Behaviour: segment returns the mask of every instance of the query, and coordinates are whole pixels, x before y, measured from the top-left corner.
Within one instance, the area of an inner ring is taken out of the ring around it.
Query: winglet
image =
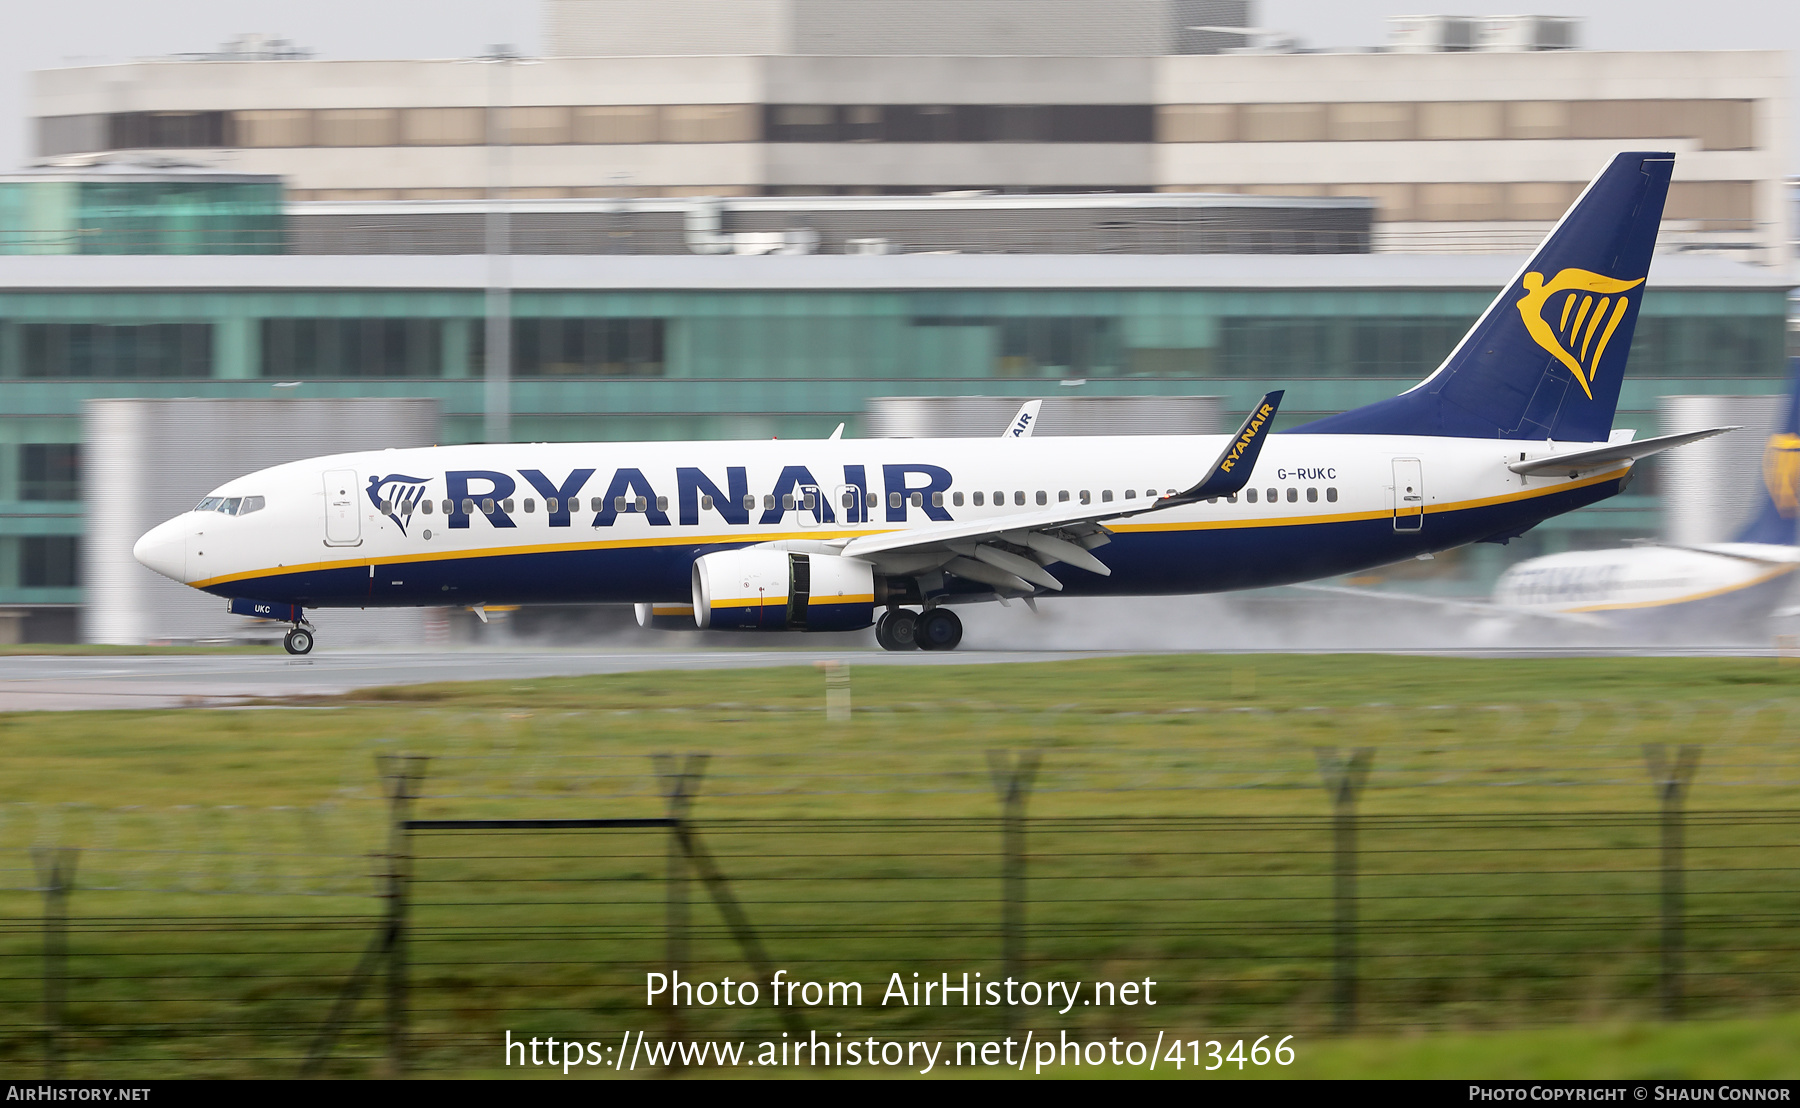
[[[1000,436],[1004,439],[1022,439],[1031,437],[1037,421],[1040,407],[1042,403],[1042,399],[1033,399],[1023,404],[1012,421]]]
[[[1191,489],[1156,502],[1158,507],[1169,507],[1217,497],[1234,495],[1248,483],[1263,444],[1267,437],[1285,390],[1276,390],[1266,394],[1253,406],[1249,415],[1202,480]]]
[[[845,428],[845,423],[840,422],[828,437],[828,441],[833,441],[840,440]]]

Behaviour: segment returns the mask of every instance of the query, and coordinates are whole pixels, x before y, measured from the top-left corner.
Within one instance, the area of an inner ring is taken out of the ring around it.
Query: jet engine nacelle
[[[773,549],[751,548],[706,554],[695,561],[692,576],[694,620],[701,629],[835,631],[855,630],[871,625],[874,617],[874,580],[872,563],[840,556],[799,553]]]

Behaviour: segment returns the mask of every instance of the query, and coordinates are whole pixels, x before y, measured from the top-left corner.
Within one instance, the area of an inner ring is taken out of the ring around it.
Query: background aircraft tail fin
[[[1796,541],[1796,524],[1800,519],[1800,364],[1797,364],[1790,386],[1787,406],[1783,421],[1766,442],[1759,474],[1763,486],[1758,512],[1733,542],[1794,545]]]
[[[1588,187],[1437,370],[1422,383],[1399,396],[1305,425],[1306,433],[1391,434],[1603,442],[1609,434],[1673,168],[1672,153],[1630,152],[1618,154]]]

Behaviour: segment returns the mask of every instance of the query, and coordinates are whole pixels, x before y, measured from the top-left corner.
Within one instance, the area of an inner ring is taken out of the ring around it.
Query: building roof
[[[1525,259],[1519,255],[990,255],[921,253],[893,255],[689,256],[513,256],[505,260],[511,289],[522,291],[889,291],[1009,289],[1103,290],[1386,289],[1496,289],[1510,281]],[[309,255],[73,256],[0,256],[0,291],[238,291],[411,290],[478,291],[488,287],[491,266],[481,255]],[[1715,255],[1658,255],[1650,269],[1649,284],[1666,288],[1787,291],[1797,284],[1789,270],[1754,267]]]

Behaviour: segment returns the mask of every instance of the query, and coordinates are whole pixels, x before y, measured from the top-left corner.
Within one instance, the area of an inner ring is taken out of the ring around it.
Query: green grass
[[[889,972],[999,971],[999,837],[988,750],[1042,752],[1030,805],[1027,973],[1040,979],[1160,979],[1162,1006],[1028,1015],[1024,1026],[1082,1034],[1299,1034],[1303,1067],[1464,1076],[1517,1055],[1609,1076],[1639,1066],[1760,1065],[1767,1027],[1788,1028],[1800,963],[1786,939],[1799,915],[1799,748],[1791,740],[1800,669],[1768,659],[1516,660],[1262,656],[1150,656],[1012,666],[855,668],[852,722],[825,721],[822,674],[810,667],[414,686],[304,703],[311,709],[0,715],[0,865],[13,889],[28,888],[31,844],[83,845],[69,989],[83,1076],[284,1074],[368,939],[386,829],[373,756],[406,750],[432,756],[417,814],[429,817],[654,816],[664,811],[650,756],[668,751],[712,754],[692,813],[777,965],[818,978],[858,979],[875,994]],[[636,995],[663,955],[666,845],[660,831],[596,835],[416,836],[413,968],[416,1049],[432,1072],[482,1072],[501,1030],[603,1037],[664,1024]],[[1374,748],[1362,834],[1364,1021],[1399,1033],[1344,1041],[1330,1038],[1330,810],[1314,749]],[[1643,1023],[1656,1012],[1656,805],[1644,767],[1644,743],[1698,744],[1702,763],[1688,807],[1690,1010],[1708,1021],[1670,1031]],[[0,1061],[31,1061],[39,897],[15,890],[0,904]],[[986,1034],[994,1012],[870,1007],[813,1016],[814,1027],[881,1034]],[[693,889],[692,972],[742,977],[747,969],[716,908]],[[364,1001],[335,1072],[369,1073],[378,1007]],[[693,1031],[745,1035],[774,1028],[768,1011],[691,1013]],[[1574,1023],[1595,1045],[1591,1071],[1563,1034],[1507,1027]]]

